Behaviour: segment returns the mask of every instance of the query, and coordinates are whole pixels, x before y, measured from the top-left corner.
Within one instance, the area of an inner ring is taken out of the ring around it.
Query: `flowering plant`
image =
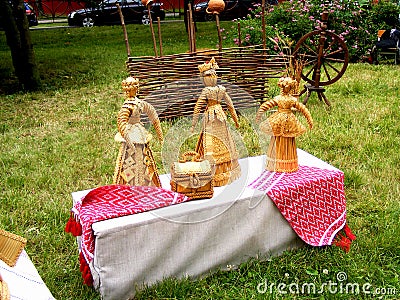
[[[371,6],[363,2],[363,6],[360,5],[359,1],[349,0],[331,0],[321,4],[321,0],[305,0],[301,1],[293,0],[281,2],[279,5],[267,6],[265,16],[265,27],[267,39],[267,47],[272,52],[277,50],[276,43],[270,42],[280,36],[290,41],[293,47],[301,37],[311,31],[320,29],[321,21],[321,13],[328,10],[328,30],[334,33],[344,40],[349,50],[350,61],[359,61],[364,57],[368,55],[372,47],[376,41],[376,34],[379,29],[395,26],[400,21],[397,19],[400,12],[400,7],[391,1],[381,1],[376,5]],[[241,37],[242,45],[253,45],[262,43],[262,31],[261,8],[259,4],[251,10],[246,19],[236,21],[241,23]],[[238,37],[231,31],[229,36],[233,38],[236,43],[238,43]]]
[[[255,4],[254,7],[249,10],[249,13],[246,18],[242,19],[238,19],[234,20],[235,24],[231,26],[229,30],[223,30],[226,38],[231,38],[236,45],[245,46],[262,44],[262,35],[261,12],[261,8],[260,4]],[[273,49],[278,50],[276,44],[279,35],[283,35],[283,33],[275,28],[276,27],[269,25],[265,25],[266,39],[266,44],[268,49]],[[240,38],[238,35],[238,30],[237,26],[240,22]],[[272,37],[276,40],[271,40]]]

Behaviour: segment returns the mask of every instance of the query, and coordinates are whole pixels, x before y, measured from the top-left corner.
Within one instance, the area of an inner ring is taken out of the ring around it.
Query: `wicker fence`
[[[269,56],[262,47],[254,46],[252,47],[244,47],[228,48],[221,51],[199,51],[195,53],[187,53],[156,57],[128,57],[126,64],[130,75],[137,77],[140,81],[140,89],[139,96],[144,99],[155,107],[161,119],[192,115],[195,104],[203,86],[200,80],[197,66],[209,60],[214,56],[220,68],[217,70],[220,80],[219,84],[224,85],[234,104],[236,110],[258,106],[266,100],[269,87],[267,79],[280,77],[285,74],[288,58],[281,56]]]

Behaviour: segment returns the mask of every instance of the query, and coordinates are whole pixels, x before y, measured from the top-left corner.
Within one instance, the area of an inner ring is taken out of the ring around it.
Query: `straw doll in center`
[[[204,87],[198,99],[194,108],[192,127],[192,133],[197,122],[202,110],[205,106],[202,128],[202,131],[197,142],[196,148],[196,152],[200,154],[202,158],[209,160],[215,167],[214,186],[221,186],[229,184],[240,177],[241,170],[238,161],[238,155],[235,144],[228,127],[227,121],[227,117],[221,105],[221,101],[225,100],[227,106],[233,120],[237,128],[239,127],[237,115],[231,99],[223,86],[217,84],[218,76],[217,78],[216,69],[220,68],[213,57],[209,62],[199,65],[200,76]]]
[[[306,119],[310,129],[312,129],[313,121],[310,113],[307,108],[294,97],[292,93],[297,90],[298,82],[290,77],[283,77],[278,80],[278,85],[281,91],[280,94],[273,99],[262,104],[259,109],[256,116],[256,122],[259,122],[263,113],[268,110],[277,106],[278,110],[271,115],[264,121],[260,125],[261,131],[271,136],[271,138],[267,153],[267,160],[266,169],[270,171],[281,172],[294,172],[298,170],[298,163],[297,150],[295,138],[301,135],[306,131],[306,127],[298,121],[294,112],[296,110],[302,113]]]
[[[139,82],[137,78],[129,77],[122,81],[122,87],[126,95],[126,99],[118,114],[117,120],[118,132],[115,138],[116,141],[121,142],[121,145],[117,161],[113,180],[114,184],[122,184],[140,186],[154,186],[161,187],[161,185],[155,161],[152,154],[149,144],[152,136],[145,128],[140,120],[142,112],[146,114],[153,125],[160,141],[162,144],[163,136],[159,119],[154,107],[150,104],[137,98],[136,96],[139,86]]]

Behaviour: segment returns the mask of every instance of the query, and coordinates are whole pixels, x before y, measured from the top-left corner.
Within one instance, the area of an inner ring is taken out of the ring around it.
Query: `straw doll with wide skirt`
[[[297,150],[295,138],[301,135],[306,131],[306,127],[299,122],[294,113],[296,110],[303,114],[306,119],[310,129],[313,127],[313,121],[311,115],[307,108],[294,97],[291,93],[296,90],[298,82],[290,77],[281,77],[278,82],[281,93],[273,99],[262,104],[259,109],[256,116],[256,121],[259,122],[263,113],[272,108],[277,107],[277,111],[272,114],[264,121],[260,125],[261,131],[272,137],[267,151],[267,158],[266,169],[270,171],[281,172],[294,172],[298,170],[298,163]]]
[[[202,131],[199,137],[196,147],[196,151],[201,157],[210,161],[215,167],[214,182],[214,186],[221,186],[229,184],[239,177],[241,172],[238,160],[238,155],[234,141],[228,127],[227,121],[227,117],[221,105],[221,101],[225,101],[232,118],[237,128],[239,127],[237,115],[231,99],[223,86],[217,84],[217,78],[216,71],[218,65],[213,57],[209,62],[198,66],[202,82],[205,86],[202,91],[195,105],[192,126],[192,132],[197,122],[202,110],[205,106],[203,117]]]
[[[150,104],[137,98],[136,96],[139,85],[138,79],[129,77],[122,82],[122,87],[125,92],[127,97],[123,105],[118,114],[117,122],[118,128],[118,132],[115,138],[116,141],[121,142],[121,145],[117,161],[113,180],[114,184],[122,184],[140,186],[154,186],[161,187],[161,185],[155,161],[151,150],[149,146],[152,136],[145,128],[141,122],[141,113],[146,114],[153,125],[160,141],[162,144],[163,136],[159,119],[154,107]]]

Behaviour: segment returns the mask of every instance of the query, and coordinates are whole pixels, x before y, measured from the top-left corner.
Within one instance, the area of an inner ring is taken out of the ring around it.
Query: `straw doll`
[[[114,184],[121,184],[141,186],[154,186],[161,187],[157,168],[149,144],[152,136],[145,128],[140,121],[141,113],[145,113],[155,128],[158,138],[162,144],[163,136],[157,113],[152,105],[137,98],[136,96],[139,86],[138,78],[129,77],[122,81],[122,87],[127,97],[123,105],[118,114],[117,122],[118,128],[118,132],[115,138],[116,141],[121,142],[121,145],[116,165],[114,176]]]
[[[303,114],[311,130],[313,125],[313,121],[308,109],[293,96],[291,92],[295,91],[298,84],[296,80],[289,77],[281,77],[278,82],[281,93],[273,99],[262,104],[259,109],[256,116],[256,121],[259,122],[262,114],[266,111],[277,106],[278,110],[268,117],[269,118],[260,124],[261,131],[272,137],[268,148],[266,169],[270,171],[283,172],[294,172],[298,170],[298,159],[295,138],[301,135],[306,131],[306,127],[299,122],[293,112],[297,110]]]
[[[221,186],[229,184],[239,177],[241,172],[238,162],[238,155],[235,144],[228,127],[227,121],[227,117],[221,105],[221,101],[225,100],[232,118],[237,128],[239,127],[237,115],[231,99],[227,93],[225,87],[217,84],[217,80],[216,69],[219,68],[214,58],[208,62],[198,66],[202,82],[205,86],[202,91],[195,105],[193,114],[192,133],[202,110],[205,105],[205,108],[202,127],[202,131],[197,142],[196,151],[204,158],[210,161],[215,167],[214,186]]]

